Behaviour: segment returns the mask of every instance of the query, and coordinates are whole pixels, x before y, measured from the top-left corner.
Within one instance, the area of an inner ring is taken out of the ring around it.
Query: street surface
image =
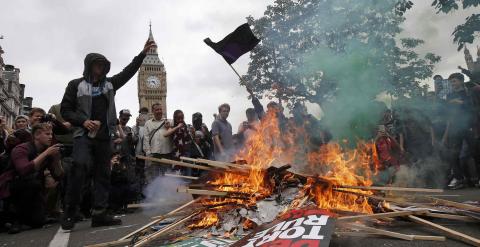
[[[145,211],[138,211],[132,214],[121,215],[123,222],[122,226],[90,228],[90,220],[84,221],[77,224],[74,231],[70,233],[65,233],[59,229],[59,224],[53,224],[42,229],[28,230],[15,235],[11,235],[4,233],[0,233],[0,247],[5,247],[9,246],[16,247],[58,247],[62,246],[77,247],[93,244],[111,241],[115,240],[135,230],[149,222],[151,216],[160,215],[172,210],[186,202],[185,197],[181,200],[174,201],[170,200],[161,208],[150,209]],[[452,247],[469,246],[460,242],[449,239],[445,242],[423,241],[411,241],[399,240],[382,237],[372,237],[368,238],[354,237],[333,238],[330,246],[363,246],[367,247],[376,246],[389,246],[393,247],[412,246]],[[480,238],[480,224],[435,220],[434,222],[474,237]],[[408,234],[429,235],[442,235],[436,231],[423,227],[411,222],[406,222],[394,227],[389,227],[384,229]],[[443,197],[446,199],[461,202],[471,200],[480,200],[480,189],[476,188],[471,188],[467,189],[454,191],[446,191],[442,194],[454,196]]]

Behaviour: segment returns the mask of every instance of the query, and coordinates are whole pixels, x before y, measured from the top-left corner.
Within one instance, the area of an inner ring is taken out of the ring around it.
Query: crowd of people
[[[14,234],[27,227],[40,227],[50,222],[60,221],[63,230],[72,230],[77,222],[90,217],[92,226],[105,226],[122,224],[113,214],[129,212],[128,203],[144,201],[143,188],[154,179],[167,173],[176,172],[191,176],[199,176],[200,171],[190,169],[176,170],[167,166],[150,164],[139,157],[144,156],[177,160],[183,157],[207,159],[230,162],[236,153],[249,138],[257,132],[260,124],[269,113],[274,115],[281,131],[287,131],[288,126],[301,126],[306,129],[310,143],[315,150],[333,139],[332,135],[322,123],[311,115],[303,104],[297,102],[292,109],[292,118],[286,118],[282,105],[273,101],[267,104],[267,111],[248,87],[253,107],[246,109],[246,120],[239,125],[235,133],[229,121],[230,105],[224,103],[219,106],[210,130],[203,121],[203,115],[199,112],[192,114],[190,124],[186,123],[184,113],[180,110],[174,111],[172,121],[165,118],[161,103],[154,103],[150,109],[141,108],[134,126],[128,127],[132,113],[126,108],[116,113],[114,96],[116,91],[126,83],[138,70],[148,50],[154,47],[155,43],[147,43],[141,53],[120,73],[111,77],[106,76],[110,68],[110,62],[102,55],[94,53],[86,55],[83,77],[69,82],[61,103],[53,106],[46,112],[40,108],[33,108],[28,116],[18,115],[13,126],[6,126],[4,119],[0,116],[0,228]],[[477,172],[480,172],[480,91],[478,76],[480,71],[480,50],[475,63],[466,49],[467,69],[460,68],[464,74],[469,75],[470,81],[466,82],[463,73],[455,73],[444,79],[439,75],[434,76],[435,90],[418,98],[400,99],[391,109],[385,108],[379,116],[376,130],[372,130],[371,138],[374,142],[381,168],[398,170],[401,165],[420,166],[430,156],[438,156],[449,165],[445,173],[448,188],[457,189],[477,183],[480,176],[475,177],[466,167],[469,162],[477,163]]]

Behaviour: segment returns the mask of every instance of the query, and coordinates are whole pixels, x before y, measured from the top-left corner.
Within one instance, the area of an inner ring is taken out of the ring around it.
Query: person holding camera
[[[19,223],[28,225],[32,227],[40,227],[44,225],[46,221],[46,188],[51,188],[57,185],[64,173],[62,166],[60,164],[60,144],[51,145],[53,137],[52,126],[48,123],[39,123],[32,126],[32,141],[18,145],[11,151],[11,160],[14,170],[15,176],[10,185],[11,199],[16,211],[15,217]]]
[[[57,116],[61,116],[60,114],[56,115],[51,113],[47,114],[42,108],[41,108],[36,107],[32,108],[29,114],[29,119],[30,129],[29,127],[30,131],[32,126],[39,123],[49,123],[52,125],[52,129],[53,133],[55,136],[60,135],[65,135],[69,133],[70,132],[69,128],[72,127],[70,123],[65,121],[61,121],[57,119]]]
[[[105,56],[97,53],[87,54],[84,61],[84,71],[82,77],[69,82],[61,103],[61,114],[65,120],[72,124],[74,133],[73,158],[73,167],[70,179],[71,183],[67,183],[66,204],[65,213],[62,219],[62,229],[67,230],[74,229],[76,211],[81,199],[81,191],[86,179],[86,168],[93,164],[94,197],[91,227],[100,226],[119,225],[122,221],[107,213],[108,200],[110,187],[110,165],[112,154],[112,138],[116,131],[116,123],[117,119],[115,105],[115,93],[133,77],[140,67],[148,51],[157,45],[152,41],[146,43],[143,49],[123,71],[111,77],[107,77],[110,67],[110,63]]]

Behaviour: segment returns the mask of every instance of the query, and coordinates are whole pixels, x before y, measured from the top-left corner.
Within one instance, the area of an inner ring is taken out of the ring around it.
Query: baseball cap
[[[124,109],[120,111],[119,114],[119,115],[123,115],[123,114],[127,115],[132,116],[129,110],[128,109]]]

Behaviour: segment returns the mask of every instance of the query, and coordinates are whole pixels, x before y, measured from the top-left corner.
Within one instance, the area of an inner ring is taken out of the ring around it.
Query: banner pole
[[[240,75],[236,70],[231,64],[228,64],[232,70],[233,70],[240,80],[245,86],[247,85],[245,81],[244,81]]]

